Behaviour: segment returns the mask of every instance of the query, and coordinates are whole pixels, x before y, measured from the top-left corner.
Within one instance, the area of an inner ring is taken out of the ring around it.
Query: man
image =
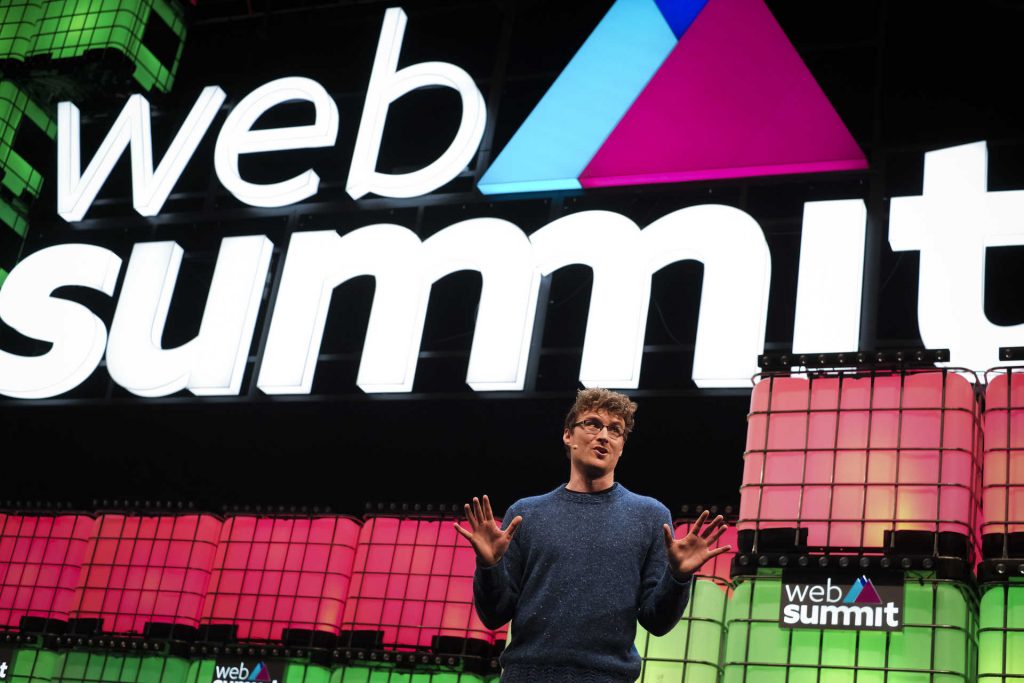
[[[686,536],[675,539],[668,509],[656,500],[630,492],[614,480],[614,471],[634,422],[635,404],[626,396],[603,389],[581,390],[565,421],[563,439],[570,462],[569,482],[546,494],[519,500],[509,508],[506,518],[511,520],[503,531],[495,521],[487,495],[464,506],[469,530],[456,523],[457,531],[471,543],[478,557],[473,590],[477,612],[485,626],[496,629],[511,620],[513,637],[502,656],[503,683],[575,683],[633,683],[640,673],[640,658],[633,644],[637,622],[654,635],[664,635],[677,623],[688,601],[691,575],[707,561],[731,548],[711,548],[725,530],[721,515],[705,526],[707,512],[703,513]]]

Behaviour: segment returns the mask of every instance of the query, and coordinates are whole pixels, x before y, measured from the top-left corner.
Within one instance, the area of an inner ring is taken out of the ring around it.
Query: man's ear
[[[570,444],[571,437],[571,433],[569,429],[565,429],[563,432],[563,443],[568,447]]]

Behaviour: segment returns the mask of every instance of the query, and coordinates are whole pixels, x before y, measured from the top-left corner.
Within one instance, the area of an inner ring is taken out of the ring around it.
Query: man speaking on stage
[[[548,493],[519,500],[508,509],[504,531],[495,521],[487,495],[464,506],[469,530],[456,523],[457,531],[471,543],[477,555],[474,589],[475,607],[483,623],[492,630],[512,621],[512,639],[501,657],[502,683],[632,683],[639,675],[642,666],[634,642],[637,621],[653,635],[664,635],[678,623],[688,600],[692,574],[711,558],[731,550],[729,546],[711,549],[726,528],[720,515],[708,524],[706,510],[683,538],[675,539],[668,508],[653,498],[637,495],[614,481],[614,472],[633,424],[637,405],[624,395],[604,389],[581,389],[565,420],[563,439],[570,464],[569,481]]]

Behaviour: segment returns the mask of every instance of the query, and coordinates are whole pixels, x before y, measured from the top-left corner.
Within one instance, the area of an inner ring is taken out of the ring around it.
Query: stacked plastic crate
[[[977,603],[969,584],[970,568],[977,551],[975,524],[980,498],[980,420],[971,381],[948,370],[906,369],[763,376],[752,393],[738,529],[739,553],[733,565],[734,594],[727,610],[723,681],[947,681],[973,681],[977,650]],[[802,575],[825,587],[847,580],[850,589],[828,591],[854,627],[863,619],[864,630],[832,630],[797,609],[797,623],[790,628],[781,617],[784,571],[789,579]],[[873,583],[883,584],[887,576],[903,587],[902,626],[894,631],[875,623],[875,605],[883,603]],[[859,612],[870,605],[870,617]]]
[[[725,621],[728,598],[731,592],[730,565],[735,552],[737,535],[734,518],[731,509],[722,511],[729,527],[715,546],[731,545],[734,551],[717,556],[704,566],[694,578],[688,603],[679,624],[663,637],[653,637],[638,623],[635,644],[643,662],[639,681],[645,683],[660,683],[669,681],[681,683],[716,683],[720,678],[720,663],[725,633]],[[696,508],[691,515],[689,509],[684,510],[685,516],[675,521],[675,532],[677,539],[688,533],[702,509]],[[710,515],[718,514],[718,508],[710,508]]]
[[[983,558],[978,570],[981,592],[978,681],[988,683],[1024,679],[1024,371],[1020,367],[991,370],[986,376],[985,406],[983,420],[985,439],[982,521],[980,525]]]
[[[491,631],[480,622],[473,607],[472,582],[476,561],[472,548],[459,537],[452,526],[453,516],[427,515],[370,516],[365,521],[360,534],[350,594],[346,606],[341,640],[347,664],[342,683],[360,683],[372,681],[475,681],[497,673],[495,657],[504,645],[507,630]],[[428,663],[437,668],[418,671],[415,678],[402,678],[406,673],[391,664]],[[374,659],[386,663],[362,668],[359,663]]]
[[[45,648],[54,636],[65,631],[94,522],[90,516],[70,514],[10,514],[0,514],[0,628],[8,632],[3,639],[15,647],[5,654],[9,667],[7,679],[23,683],[43,683],[50,680],[58,657],[52,649]]]

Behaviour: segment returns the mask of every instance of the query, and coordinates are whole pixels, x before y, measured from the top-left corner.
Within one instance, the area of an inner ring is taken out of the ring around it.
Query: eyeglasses
[[[607,429],[609,436],[616,439],[624,438],[626,432],[624,427],[616,423],[609,424],[605,424],[597,418],[587,418],[587,419],[574,423],[573,427],[581,427],[586,434],[593,435],[598,435],[603,429]]]

